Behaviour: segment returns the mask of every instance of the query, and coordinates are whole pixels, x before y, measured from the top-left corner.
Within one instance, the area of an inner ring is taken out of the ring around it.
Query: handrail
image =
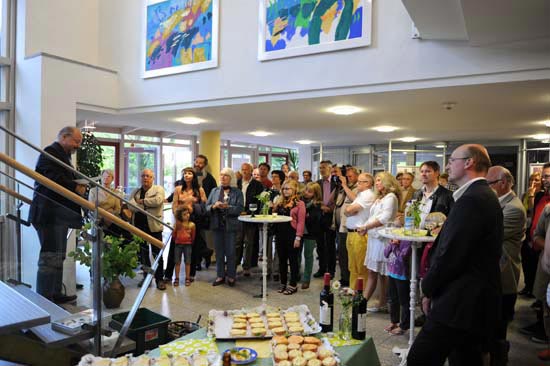
[[[0,191],[3,191],[9,195],[10,195],[21,201],[26,203],[30,205],[33,202],[30,199],[20,194],[13,190],[12,190],[5,186],[0,184]]]
[[[96,208],[94,204],[85,199],[73,192],[63,187],[31,169],[21,164],[15,160],[0,152],[0,160],[6,164],[23,173],[53,191],[63,196],[80,205],[80,206],[89,210],[95,210]],[[164,246],[163,242],[155,238],[132,225],[128,224],[127,222],[103,209],[98,207],[98,212],[100,216],[113,222],[122,228],[140,237],[151,244],[159,248],[163,248]]]
[[[0,129],[11,136],[21,141],[33,149],[42,154],[57,164],[74,173],[78,176],[87,181],[91,185],[95,188],[99,187],[101,189],[111,195],[115,195],[113,192],[103,186],[104,185],[99,184],[82,173],[72,167],[72,166],[65,163],[54,156],[17,135],[13,132],[0,124]],[[119,199],[130,206],[137,211],[143,214],[173,231],[173,227],[167,224],[160,219],[132,203],[124,198],[117,195]]]

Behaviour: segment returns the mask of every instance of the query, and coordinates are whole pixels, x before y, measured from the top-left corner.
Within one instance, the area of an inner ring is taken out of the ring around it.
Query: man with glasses
[[[487,183],[485,176],[491,164],[487,150],[481,145],[470,144],[459,146],[452,154],[447,165],[450,181],[461,187],[453,195],[455,204],[437,237],[431,254],[430,267],[422,282],[422,290],[426,297],[422,301],[422,305],[427,315],[426,321],[408,354],[407,364],[411,366],[416,365],[443,365],[448,357],[451,365],[482,365],[484,356],[493,340],[500,306],[501,291],[499,262],[502,251],[503,225],[503,215],[498,199]]]
[[[130,203],[140,208],[162,221],[163,215],[163,205],[165,196],[164,187],[153,184],[155,177],[153,171],[149,169],[144,169],[141,174],[141,187],[133,190],[130,196]],[[133,220],[134,226],[162,242],[163,224],[137,210],[129,205],[130,210],[134,211]],[[157,289],[162,290],[166,289],[163,279],[164,273],[164,263],[161,256],[155,275],[156,285]],[[148,267],[152,266],[149,254],[149,245],[142,245],[140,249],[140,257],[142,265]],[[160,250],[157,246],[151,246],[152,252],[155,257],[159,254]],[[144,277],[137,286],[142,287],[146,274],[144,270]]]
[[[521,201],[512,190],[514,179],[509,170],[501,166],[494,166],[489,169],[487,176],[487,182],[497,195],[502,208],[504,232],[502,247],[502,255],[500,259],[500,273],[502,288],[502,313],[497,326],[495,343],[491,350],[491,361],[496,365],[507,365],[510,343],[506,340],[508,323],[513,320],[521,267],[521,247],[525,236],[526,212]]]
[[[39,256],[36,287],[37,293],[58,304],[76,300],[77,295],[68,295],[62,291],[63,265],[66,254],[68,228],[82,228],[82,218],[80,206],[72,201],[52,191],[36,181],[29,213],[29,220],[33,225],[37,232],[41,247]],[[65,188],[80,195],[85,194],[86,186],[75,183],[76,175],[50,159],[42,153],[37,160],[35,171]],[[60,130],[57,136],[57,141],[43,149],[66,164],[71,166],[71,155],[79,148],[82,141],[82,134],[76,127],[68,126]]]
[[[348,256],[347,260],[349,272],[349,285],[355,290],[356,280],[359,276],[366,280],[368,275],[368,271],[364,264],[367,248],[368,235],[361,235],[358,230],[365,225],[370,216],[370,210],[372,205],[376,199],[376,197],[372,189],[374,182],[374,178],[369,173],[361,173],[357,179],[357,194],[354,200],[343,210],[346,217],[345,223],[347,231],[346,241],[339,244],[346,247]]]

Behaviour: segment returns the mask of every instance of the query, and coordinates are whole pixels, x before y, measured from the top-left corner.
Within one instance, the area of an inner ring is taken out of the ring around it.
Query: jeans
[[[235,279],[236,275],[236,260],[235,247],[236,233],[219,230],[213,230],[214,234],[216,258],[216,270],[218,278],[225,278],[227,274],[227,278]],[[227,260],[227,266],[225,265]]]
[[[395,324],[399,323],[399,327],[403,330],[406,330],[410,328],[410,313],[409,309],[410,293],[410,282],[406,280],[401,280],[388,276],[389,282],[388,290],[389,294],[389,299],[388,303],[390,307],[390,314],[391,322]]]
[[[149,248],[150,246],[154,257],[158,256],[160,249],[156,246],[145,243],[140,246],[140,256],[142,265],[149,267],[151,267],[151,262],[149,254]],[[163,280],[164,274],[164,262],[162,257],[161,257],[156,271],[154,275],[156,281],[159,283]],[[150,232],[149,229],[139,228],[143,231],[147,233],[158,240],[162,241],[162,232]],[[144,278],[147,274],[144,271]]]
[[[304,270],[302,278],[302,282],[309,283],[311,279],[312,272],[314,259],[313,252],[316,245],[317,241],[313,239],[304,239],[302,243],[303,253],[305,262],[304,265]],[[299,257],[298,264],[299,268],[301,265],[301,255]]]
[[[55,224],[43,225],[35,225],[34,226],[37,232],[41,247],[39,256],[36,287],[37,293],[51,300],[56,296],[62,295],[63,263],[66,255],[67,243],[68,226]]]

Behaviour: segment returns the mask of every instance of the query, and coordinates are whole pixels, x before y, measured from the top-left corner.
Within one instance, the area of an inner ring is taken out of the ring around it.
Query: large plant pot
[[[105,281],[103,285],[103,301],[104,305],[108,308],[118,308],[124,298],[125,294],[125,288],[119,279],[116,279],[110,282]]]

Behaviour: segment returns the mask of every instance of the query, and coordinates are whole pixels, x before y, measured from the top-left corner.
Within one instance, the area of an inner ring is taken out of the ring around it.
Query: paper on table
[[[174,341],[170,343],[160,346],[160,355],[167,355],[171,353],[173,355],[181,355],[179,354],[191,355],[197,351],[201,350],[205,350],[207,352],[211,350],[219,352],[216,344],[214,340],[210,339],[190,339],[184,340]]]
[[[245,347],[253,349],[257,352],[259,358],[271,358],[271,345],[270,340],[236,340],[236,347]]]
[[[346,340],[341,339],[338,335],[336,335],[333,337],[328,338],[329,341],[331,345],[335,347],[339,347],[353,345],[357,345],[362,343],[363,341],[354,339]]]

